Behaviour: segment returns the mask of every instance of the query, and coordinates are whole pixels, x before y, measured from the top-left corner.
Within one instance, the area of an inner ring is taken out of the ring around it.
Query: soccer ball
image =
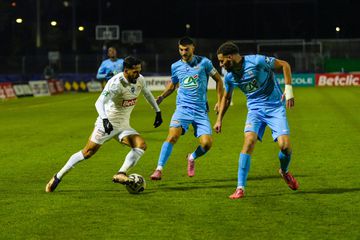
[[[127,176],[131,179],[134,180],[131,184],[127,185],[126,186],[127,191],[132,194],[137,194],[143,192],[146,186],[146,182],[143,176],[142,176],[138,174],[134,173]]]

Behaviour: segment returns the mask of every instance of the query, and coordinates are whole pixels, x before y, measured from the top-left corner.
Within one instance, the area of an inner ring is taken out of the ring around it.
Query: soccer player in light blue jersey
[[[124,60],[120,58],[117,58],[117,51],[115,47],[110,47],[109,46],[107,56],[108,54],[108,59],[104,60],[101,64],[98,70],[96,78],[99,80],[104,80],[102,79],[108,80],[115,75],[123,71],[123,64]]]
[[[178,41],[179,54],[181,55],[181,59],[171,65],[171,70],[172,76],[171,81],[165,90],[157,99],[158,105],[165,98],[171,94],[178,86],[176,105],[176,109],[172,117],[168,135],[162,146],[159,157],[157,168],[151,176],[151,180],[160,180],[162,176],[162,171],[170,156],[174,145],[181,135],[185,134],[188,130],[190,123],[194,129],[194,136],[199,139],[200,144],[195,151],[187,155],[188,166],[187,168],[189,177],[195,176],[195,160],[206,153],[212,147],[212,131],[208,115],[207,102],[207,90],[209,75],[215,80],[218,100],[215,106],[216,113],[221,100],[223,92],[223,85],[221,77],[208,58],[200,56],[194,54],[195,45],[192,39],[188,37],[184,37]]]
[[[248,112],[244,132],[245,137],[242,150],[240,154],[238,172],[238,183],[236,191],[228,197],[232,199],[236,199],[244,197],[247,177],[250,167],[250,159],[257,140],[261,141],[266,127],[269,126],[272,132],[273,141],[278,142],[280,150],[278,156],[280,163],[280,167],[279,172],[285,181],[292,190],[298,190],[299,184],[288,170],[292,151],[289,135],[289,128],[286,116],[286,109],[284,105],[289,108],[294,107],[294,97],[292,89],[291,69],[289,64],[285,61],[274,58],[261,55],[252,55],[240,56],[239,49],[233,42],[226,42],[219,47],[217,51],[217,56],[221,67],[224,67],[228,72],[225,78],[225,92],[220,105],[218,117],[214,129],[217,133],[221,133],[223,117],[229,106],[234,88],[237,87],[246,95]],[[283,93],[274,76],[274,69],[282,69],[285,80],[285,92]]]

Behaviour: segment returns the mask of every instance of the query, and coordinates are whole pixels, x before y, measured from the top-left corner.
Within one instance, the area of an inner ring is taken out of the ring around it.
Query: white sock
[[[129,153],[128,153],[122,166],[119,170],[119,172],[123,172],[125,173],[132,167],[136,165],[140,158],[144,153],[145,151],[142,149],[138,148],[135,148],[131,149]]]
[[[163,169],[163,167],[161,166],[157,166],[156,170],[162,171]]]
[[[83,160],[84,160],[84,155],[83,157],[82,151],[79,151],[71,156],[68,161],[64,166],[57,174],[57,178],[61,179],[64,175],[70,171],[76,164]]]

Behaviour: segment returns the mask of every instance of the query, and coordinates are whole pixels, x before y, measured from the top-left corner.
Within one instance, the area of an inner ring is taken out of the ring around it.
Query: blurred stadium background
[[[50,63],[55,71],[56,77],[67,80],[79,80],[88,81],[95,78],[96,72],[105,55],[104,49],[111,45],[117,46],[119,56],[123,57],[130,54],[139,56],[144,62],[144,75],[170,75],[170,64],[178,59],[177,39],[184,35],[191,35],[197,42],[197,53],[208,57],[214,61],[214,65],[218,67],[215,54],[217,47],[225,40],[235,40],[244,54],[253,53],[268,54],[289,61],[295,73],[360,72],[360,24],[356,18],[360,3],[352,0],[337,1],[303,0],[260,0],[244,1],[240,0],[210,1],[201,0],[174,2],[171,6],[164,1],[128,2],[109,0],[86,1],[82,0],[55,0],[51,1],[41,0],[6,0],[0,2],[0,32],[2,37],[0,41],[0,82],[20,82],[43,79],[44,68]],[[99,32],[96,36],[96,29],[98,25],[115,26],[118,31]]]

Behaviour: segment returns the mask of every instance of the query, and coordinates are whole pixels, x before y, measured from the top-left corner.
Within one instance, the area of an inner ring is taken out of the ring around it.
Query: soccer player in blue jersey
[[[115,75],[123,71],[123,64],[124,60],[120,58],[117,58],[117,51],[115,47],[110,47],[109,46],[107,56],[108,54],[108,59],[104,60],[101,64],[98,70],[96,78],[99,80],[105,79],[106,81],[108,80]]]
[[[157,99],[158,105],[178,87],[176,105],[176,109],[173,115],[170,123],[168,136],[162,146],[156,169],[150,178],[153,180],[161,180],[163,169],[171,154],[174,145],[181,135],[185,134],[191,123],[194,129],[194,136],[199,139],[200,144],[195,151],[187,155],[188,166],[187,168],[189,177],[195,176],[195,160],[206,153],[212,147],[212,131],[207,111],[207,90],[209,75],[215,80],[218,100],[215,107],[216,113],[223,94],[223,85],[221,77],[208,58],[196,55],[194,55],[195,46],[193,40],[187,36],[179,40],[178,45],[179,52],[181,59],[171,65],[171,70],[172,76],[171,81],[165,90]]]
[[[217,133],[221,132],[223,118],[229,106],[234,88],[237,87],[246,95],[248,111],[244,132],[245,134],[243,146],[240,154],[238,170],[238,183],[236,191],[228,197],[232,199],[236,199],[244,197],[247,177],[250,167],[250,159],[257,140],[261,141],[266,127],[269,126],[272,132],[273,141],[278,142],[280,150],[278,156],[280,163],[279,173],[292,190],[297,190],[299,186],[297,181],[288,170],[292,151],[289,135],[289,128],[286,116],[286,109],[284,105],[289,108],[294,107],[294,97],[292,89],[291,69],[289,64],[285,61],[274,58],[261,55],[252,55],[240,56],[239,49],[233,42],[225,42],[217,49],[217,56],[219,61],[220,67],[224,67],[228,72],[225,77],[225,92],[220,105],[218,117],[214,129]],[[274,76],[274,69],[282,69],[285,80],[285,92],[283,93]]]

